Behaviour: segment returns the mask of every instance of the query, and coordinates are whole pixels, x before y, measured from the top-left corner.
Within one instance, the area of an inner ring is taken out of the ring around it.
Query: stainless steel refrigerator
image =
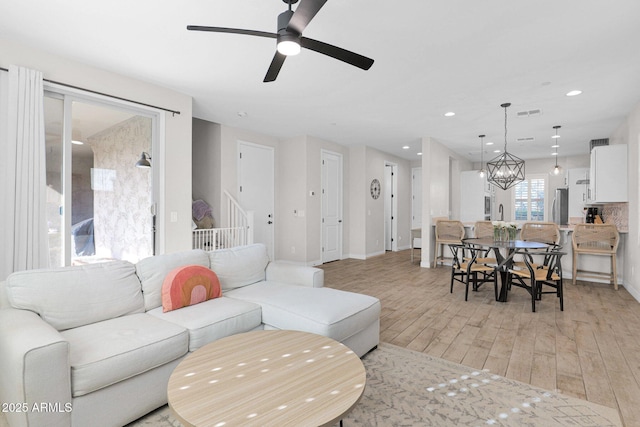
[[[569,199],[568,188],[556,188],[555,195],[552,206],[552,217],[553,221],[559,225],[568,225],[568,209]]]

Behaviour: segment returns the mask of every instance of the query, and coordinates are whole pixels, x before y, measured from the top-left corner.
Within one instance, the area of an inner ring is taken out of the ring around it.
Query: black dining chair
[[[482,284],[493,281],[495,298],[497,299],[498,295],[498,289],[496,268],[477,261],[485,255],[486,249],[472,245],[458,244],[450,244],[449,246],[453,257],[451,271],[450,293],[453,293],[454,280],[465,285],[465,301],[468,301],[469,285],[471,281],[473,291],[477,291]]]
[[[507,279],[510,287],[515,286],[525,289],[531,296],[532,312],[535,312],[536,301],[541,300],[542,294],[555,294],[559,300],[561,312],[563,309],[563,281],[561,259],[566,253],[555,250],[549,250],[535,252],[529,251],[526,255],[538,255],[544,257],[545,263],[542,265],[532,262],[532,257],[525,256],[524,259],[525,268],[514,267],[508,271]],[[544,290],[546,286],[553,290]]]

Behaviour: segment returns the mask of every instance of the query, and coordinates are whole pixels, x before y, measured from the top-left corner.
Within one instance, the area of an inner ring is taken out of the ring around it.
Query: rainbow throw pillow
[[[199,265],[188,265],[176,268],[170,272],[164,279],[162,289],[162,299],[163,313],[206,301],[207,300],[222,296],[220,283],[216,274],[206,267]]]

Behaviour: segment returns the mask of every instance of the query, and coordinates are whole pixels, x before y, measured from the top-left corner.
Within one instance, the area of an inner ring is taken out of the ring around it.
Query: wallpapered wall
[[[92,186],[94,190],[94,234],[97,257],[122,259],[134,262],[152,255],[152,235],[151,194],[152,176],[151,169],[142,169],[134,166],[143,151],[150,152],[152,123],[149,117],[136,116],[88,138],[88,142],[94,150],[94,166],[92,180]]]

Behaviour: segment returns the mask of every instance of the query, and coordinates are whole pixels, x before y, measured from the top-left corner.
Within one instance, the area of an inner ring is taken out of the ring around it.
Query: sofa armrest
[[[318,288],[324,286],[324,270],[317,268],[297,265],[279,262],[271,262],[267,265],[266,272],[266,280],[278,282],[305,286]]]
[[[9,308],[10,304],[8,300],[8,296],[6,290],[6,282],[2,281],[4,282],[0,282],[0,309]]]
[[[56,329],[44,321],[36,314],[30,311],[11,308],[0,309],[0,402],[9,405],[5,414],[10,426],[70,426],[72,404],[70,378],[69,345]]]

